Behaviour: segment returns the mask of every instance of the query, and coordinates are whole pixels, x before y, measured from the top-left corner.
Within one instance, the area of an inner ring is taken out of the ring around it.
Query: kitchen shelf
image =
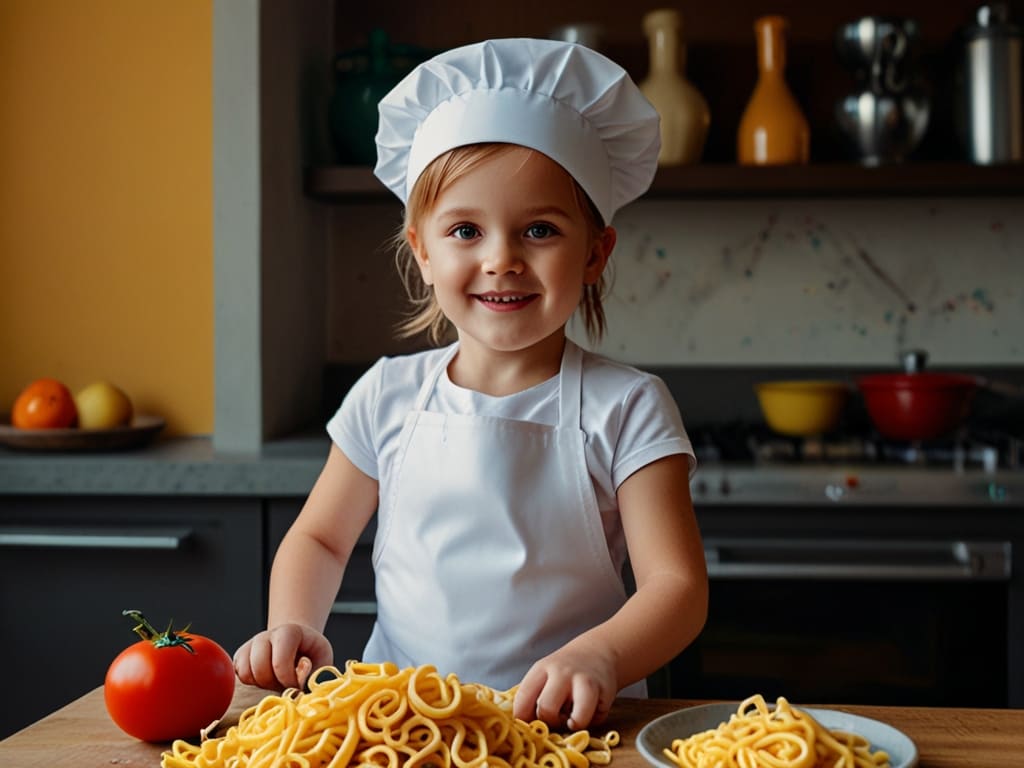
[[[768,197],[813,195],[818,196],[959,196],[1024,194],[1024,165],[981,166],[959,163],[904,164],[869,167],[853,164],[836,163],[801,166],[776,166],[756,167],[727,164],[708,164],[660,169],[646,197]]]
[[[645,199],[829,196],[834,197],[947,196],[1012,196],[1024,194],[1024,163],[986,166],[958,163],[910,163],[872,168],[853,164],[832,163],[801,166],[779,166],[755,167],[730,164],[704,164],[660,169]],[[364,166],[318,166],[307,169],[305,177],[306,195],[327,203],[390,201],[394,197],[374,176],[371,168]]]

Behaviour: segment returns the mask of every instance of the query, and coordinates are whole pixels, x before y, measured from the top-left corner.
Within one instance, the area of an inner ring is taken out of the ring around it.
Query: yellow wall
[[[5,419],[20,388],[41,375],[59,378],[74,390],[102,377],[120,385],[133,398],[137,411],[165,416],[170,434],[213,432],[212,0],[1,0],[0,5],[0,415]]]

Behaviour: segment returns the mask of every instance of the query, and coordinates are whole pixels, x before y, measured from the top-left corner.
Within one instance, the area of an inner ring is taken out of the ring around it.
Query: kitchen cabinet
[[[197,632],[217,639],[230,653],[264,623],[262,503],[259,499],[225,499],[166,497],[133,497],[1,496],[0,501],[0,651],[5,661],[5,684],[17,697],[17,705],[0,710],[0,738],[26,725],[101,684],[108,666],[119,652],[138,639],[122,610],[139,609],[158,627],[191,625]]]

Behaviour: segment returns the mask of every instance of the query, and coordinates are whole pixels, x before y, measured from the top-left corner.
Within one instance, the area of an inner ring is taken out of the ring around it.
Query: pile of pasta
[[[343,674],[331,667],[324,668],[335,677],[316,683],[322,669],[311,675],[308,694],[291,688],[280,695],[269,695],[240,715],[239,722],[220,737],[205,739],[197,746],[178,739],[162,757],[162,768],[302,768],[360,766],[375,768],[585,768],[611,763],[611,749],[620,742],[615,730],[597,739],[584,730],[563,736],[550,731],[542,721],[524,722],[511,716],[515,689],[499,691],[477,683],[461,683],[453,673],[443,677],[430,665],[399,670],[393,663],[369,664],[349,661]]]
[[[676,739],[663,753],[681,768],[889,768],[889,756],[883,751],[871,752],[869,742],[861,736],[825,728],[806,712],[793,708],[785,698],[779,697],[774,708],[770,710],[762,695],[755,695],[741,702],[735,714],[717,728],[696,734],[686,739]]]

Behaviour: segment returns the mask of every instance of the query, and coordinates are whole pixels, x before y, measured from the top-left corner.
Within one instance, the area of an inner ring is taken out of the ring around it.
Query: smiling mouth
[[[494,294],[478,294],[473,297],[489,309],[496,311],[505,311],[522,308],[533,301],[537,296],[537,294],[504,294],[500,295]]]

